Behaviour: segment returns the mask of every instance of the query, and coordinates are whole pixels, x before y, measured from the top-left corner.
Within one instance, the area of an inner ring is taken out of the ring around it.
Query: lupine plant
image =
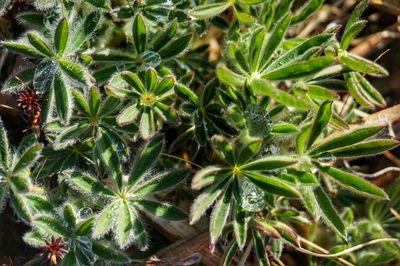
[[[26,265],[77,265],[130,264],[152,245],[153,220],[164,219],[193,225],[204,219],[209,227],[211,252],[224,245],[223,265],[244,264],[251,259],[260,265],[280,265],[286,247],[308,254],[311,265],[364,264],[371,258],[375,265],[400,261],[398,234],[398,184],[387,193],[356,172],[344,168],[348,160],[378,155],[396,147],[400,142],[388,136],[389,120],[366,124],[358,116],[386,106],[385,99],[369,80],[369,76],[387,76],[388,72],[376,62],[348,52],[352,41],[367,23],[360,18],[369,1],[359,1],[343,28],[339,25],[328,25],[324,30],[306,37],[296,37],[294,29],[312,17],[323,4],[323,0],[309,0],[296,10],[291,0],[213,0],[127,1],[92,0],[56,1],[34,0],[34,10],[19,14],[18,18],[29,30],[18,39],[1,41],[3,48],[27,58],[31,66],[18,72],[4,83],[1,92],[22,95],[22,100],[35,103],[35,110],[42,113],[24,132],[26,136],[17,144],[19,136],[7,137],[6,124],[0,122],[0,210],[9,204],[17,219],[31,229],[22,237],[26,244],[41,251]],[[371,251],[367,254],[348,254],[372,238],[372,243],[382,243],[379,250],[388,252],[386,257]],[[317,229],[328,231],[332,250],[327,251],[313,242]],[[340,205],[346,195],[348,202],[367,205],[367,217],[355,220],[356,208]],[[190,191],[191,208],[179,208],[172,203],[182,190]],[[212,49],[203,45],[211,38],[219,44],[217,59],[211,60]],[[38,93],[23,94],[29,87]],[[2,1],[3,13],[10,3]],[[314,232],[308,235],[299,227]]]

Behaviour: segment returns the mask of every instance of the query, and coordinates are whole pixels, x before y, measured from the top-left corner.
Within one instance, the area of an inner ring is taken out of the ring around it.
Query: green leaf
[[[308,38],[303,42],[296,46],[292,49],[290,49],[285,53],[272,62],[266,69],[266,71],[270,71],[288,64],[291,62],[298,60],[302,55],[312,48],[318,47],[323,45],[329,41],[333,36],[333,34],[323,33],[318,35]]]
[[[338,215],[331,202],[326,194],[322,189],[321,187],[316,187],[313,192],[313,194],[317,203],[318,212],[329,225],[337,232],[343,237],[346,237],[347,233],[344,225],[341,218]]]
[[[77,264],[77,258],[74,251],[71,250],[65,255],[60,264],[60,266],[76,266]]]
[[[68,40],[69,30],[67,18],[63,18],[59,23],[56,29],[55,34],[55,41],[54,41],[57,52],[61,54],[63,53],[66,47]]]
[[[287,156],[268,156],[251,162],[240,166],[240,169],[246,171],[266,171],[273,170],[285,167],[294,164],[298,162],[298,160],[293,157]]]
[[[328,152],[329,156],[334,156],[338,158],[342,158],[357,157],[367,156],[379,154],[387,150],[392,149],[397,146],[400,142],[396,140],[384,139],[376,139],[372,140],[369,140],[351,145],[334,149]],[[321,157],[324,157],[324,154],[322,154]]]
[[[149,180],[145,182],[139,184],[133,188],[130,192],[136,196],[134,197],[144,196],[149,194],[167,189],[172,187],[184,180],[190,172],[189,169],[183,168],[177,169],[172,169],[165,172],[157,175],[153,177]]]
[[[119,203],[119,207],[118,216],[116,223],[116,237],[117,243],[121,249],[124,249],[130,245],[133,240],[132,235],[131,237],[132,231],[132,216],[130,208],[127,202],[127,201],[124,200]]]
[[[330,101],[326,101],[322,103],[314,120],[311,128],[311,132],[307,143],[307,149],[311,147],[311,146],[315,141],[322,133],[323,131],[328,125],[332,115],[332,102]]]
[[[116,120],[118,125],[123,126],[129,124],[131,124],[137,118],[140,113],[140,111],[137,106],[137,104],[132,104],[134,105],[129,106],[122,111],[117,117]]]
[[[184,100],[189,101],[197,106],[199,105],[199,100],[196,94],[184,85],[177,83],[174,88],[176,95],[177,95]]]
[[[58,59],[58,64],[65,75],[71,79],[82,84],[87,84],[88,80],[89,74],[87,74],[83,67],[76,63],[69,61],[61,59]]]
[[[102,241],[93,241],[92,244],[92,249],[94,253],[102,259],[106,260],[107,261],[124,263],[129,262],[129,257],[123,252],[113,246],[110,242]]]
[[[324,166],[320,164],[316,164],[319,170],[333,178],[336,181],[342,186],[355,192],[368,196],[383,199],[388,199],[388,197],[384,191],[372,184],[357,176],[343,171],[333,167],[328,166]]]
[[[162,79],[154,90],[154,94],[160,96],[170,91],[174,87],[175,81],[173,77],[174,76],[166,76],[166,77]]]
[[[98,115],[100,108],[100,95],[99,93],[95,87],[93,87],[90,89],[89,96],[89,108],[93,117],[95,117]]]
[[[309,154],[314,155],[329,151],[334,149],[348,146],[357,143],[377,134],[386,126],[366,126],[364,127],[359,127],[336,134],[329,138],[324,139],[319,142],[315,145],[309,150]]]
[[[301,186],[315,186],[319,185],[318,179],[311,173],[310,172],[295,170],[297,169],[288,169],[288,173],[293,175],[297,177],[296,178],[298,182]]]
[[[189,16],[191,16],[198,19],[204,19],[216,16],[223,12],[230,7],[230,3],[228,2],[222,2],[220,3],[216,3],[208,4],[197,6],[194,8],[188,11]]]
[[[217,183],[208,188],[201,194],[196,198],[192,205],[190,215],[190,224],[192,225],[198,221],[208,208],[212,207],[211,206],[222,192],[224,188],[224,187],[228,181],[228,179],[226,179],[221,182]]]
[[[268,176],[262,175],[252,172],[242,172],[243,175],[249,178],[249,180],[255,184],[255,185],[268,192],[274,194],[289,197],[298,197],[298,194],[296,190],[290,185],[284,182],[283,182],[279,179],[272,176]]]
[[[215,244],[222,233],[228,217],[230,210],[231,203],[232,197],[232,184],[228,185],[228,186],[224,192],[222,197],[217,203],[213,210],[210,222],[210,237],[211,245],[215,245]]]
[[[355,23],[346,31],[345,31],[340,43],[340,48],[344,50],[348,48],[351,42],[360,31],[364,28],[367,23],[366,19]]]
[[[54,55],[54,54],[45,42],[37,35],[35,33],[29,32],[27,35],[29,41],[32,46],[36,48],[39,52],[49,57],[53,57]]]
[[[72,53],[79,49],[82,45],[92,34],[95,30],[99,22],[100,18],[100,12],[98,11],[94,11],[88,15],[84,21],[79,27],[72,37],[70,44],[67,48],[67,53]]]
[[[255,156],[256,155],[257,155],[262,146],[262,139],[254,139],[245,144],[241,150],[240,150],[238,158],[238,164],[241,165],[245,163]]]
[[[134,19],[132,32],[134,44],[137,52],[139,54],[146,50],[146,40],[147,32],[146,25],[141,15],[138,13],[135,17]]]
[[[139,126],[141,137],[146,140],[152,137],[154,134],[156,130],[155,128],[156,126],[154,120],[154,114],[151,108],[147,107],[145,107],[142,113],[140,121],[140,128]]]
[[[145,229],[141,221],[139,216],[136,212],[132,212],[133,226],[133,230],[134,232],[133,237],[137,246],[143,251],[143,250],[147,249],[148,241],[147,234]]]
[[[307,87],[307,92],[313,99],[317,99],[325,101],[328,100],[339,100],[339,95],[334,92],[323,87],[318,85],[308,84]]]
[[[214,166],[209,166],[204,168],[197,171],[192,180],[191,186],[193,190],[198,190],[213,183],[217,180],[219,179],[221,174],[225,173],[225,172],[222,168]]]
[[[92,236],[94,239],[98,239],[105,235],[105,234],[109,232],[114,225],[114,218],[116,217],[116,213],[118,209],[118,202],[113,202],[109,204],[96,216],[95,221],[93,225],[92,232]]]
[[[264,242],[259,232],[255,230],[252,230],[252,237],[254,245],[255,252],[258,262],[259,265],[262,266],[269,266],[270,264],[268,259],[266,255]]]
[[[31,210],[37,212],[50,212],[53,210],[53,206],[48,200],[45,196],[40,195],[36,194],[27,194],[26,193],[25,198]]]
[[[139,205],[139,207],[143,209],[144,211],[152,214],[159,218],[175,221],[185,220],[188,216],[183,212],[175,207],[167,203],[162,203],[154,201],[144,200],[135,200],[135,203]]]
[[[136,159],[133,163],[131,167],[131,172],[129,173],[128,186],[131,187],[137,183],[153,166],[157,161],[164,147],[164,139],[163,135],[159,134],[154,136],[151,140],[147,142],[139,152]]]
[[[280,135],[283,134],[294,134],[299,132],[298,128],[295,125],[287,123],[281,123],[279,124],[274,124],[272,128],[271,133]]]
[[[359,72],[377,76],[387,76],[388,72],[382,67],[378,64],[374,62],[358,56],[344,51],[341,56],[340,54],[339,57],[339,62],[350,69]]]
[[[75,228],[76,224],[76,213],[73,206],[70,204],[68,203],[64,206],[63,211],[63,217],[66,223],[67,223],[69,227]]]
[[[262,55],[260,63],[261,65],[261,69],[265,69],[267,67],[271,57],[275,51],[282,41],[285,33],[289,25],[291,20],[291,15],[287,15],[281,19],[275,27],[269,38],[269,39],[262,52]]]
[[[24,151],[14,163],[13,169],[13,173],[15,174],[26,169],[29,165],[33,164],[38,157],[44,145],[40,144],[35,144],[30,147]]]
[[[23,86],[23,85],[28,83],[32,81],[34,77],[35,69],[36,68],[31,68],[22,71],[7,80],[4,84],[2,88],[2,93],[6,93],[11,92],[18,88]]]
[[[63,174],[67,177],[67,180],[68,184],[79,191],[86,193],[89,195],[91,195],[95,194],[100,196],[113,197],[115,196],[114,192],[112,191],[105,185],[101,182],[87,174],[76,172],[67,172]]]
[[[30,182],[29,182],[28,178],[21,176],[19,176],[15,175],[14,177],[13,175],[11,179],[10,177],[10,183],[17,189],[15,190],[21,193],[21,192],[23,193],[28,191],[29,189]]]
[[[78,225],[75,232],[76,232],[77,235],[82,236],[86,236],[92,228],[94,222],[94,218],[92,215],[91,217],[78,223]]]
[[[45,55],[34,48],[30,46],[23,43],[11,42],[1,42],[1,45],[6,48],[16,53],[23,54],[23,55],[36,58],[37,57],[44,57]]]
[[[18,216],[19,217],[26,223],[30,223],[32,220],[32,215],[30,210],[26,202],[26,199],[19,193],[13,189],[10,189],[9,192],[10,201],[11,205],[15,211]]]
[[[384,99],[380,93],[371,85],[365,77],[358,73],[354,73],[355,77],[357,78],[360,92],[364,95],[365,95],[368,100],[375,105],[379,106],[380,107],[385,107],[386,103]]]
[[[235,162],[235,156],[232,147],[231,143],[228,142],[224,137],[217,135],[212,138],[213,148],[214,146],[214,151],[227,161],[230,165],[233,165]]]
[[[171,124],[179,124],[181,121],[176,111],[170,107],[160,102],[156,102],[154,105],[155,109],[162,119],[166,121]]]
[[[189,48],[192,36],[192,34],[189,34],[182,36],[168,43],[162,48],[158,51],[158,54],[162,57],[160,58],[166,59],[178,56],[179,55]]]
[[[101,161],[107,169],[107,170],[120,190],[122,186],[122,169],[119,158],[118,153],[109,136],[105,131],[100,131],[96,141],[96,144],[95,148],[98,155]]]
[[[232,71],[225,66],[225,65],[221,63],[219,64],[218,64],[216,69],[216,73],[220,81],[225,84],[241,86],[243,85],[246,79],[245,77]]]
[[[268,36],[263,27],[258,27],[260,28],[255,29],[251,36],[251,37],[249,45],[249,61],[252,72],[255,72],[259,70],[261,60],[263,51],[262,49],[265,45],[266,42],[267,44]]]
[[[111,8],[110,5],[107,0],[88,0],[86,1],[96,7],[107,9],[110,9]]]
[[[153,44],[152,49],[152,50],[157,51],[158,51],[162,48],[176,35],[178,24],[177,20],[175,20],[167,27],[169,28],[165,29],[163,33],[156,38]]]
[[[234,219],[234,232],[235,238],[240,250],[242,250],[245,246],[247,239],[248,223],[246,219],[246,211],[237,205],[235,208],[236,209]]]
[[[362,0],[356,7],[353,11],[351,15],[346,24],[343,35],[347,35],[349,30],[353,27],[354,24],[358,22],[361,15],[364,10],[368,4],[368,0]]]
[[[268,96],[272,98],[278,102],[284,104],[284,105],[293,107],[304,110],[308,110],[309,108],[306,102],[305,101],[282,90],[276,88],[272,86],[272,84],[265,80],[259,79],[254,79],[251,84],[251,88],[253,89],[255,93],[265,96]]]
[[[209,105],[217,93],[219,84],[217,79],[215,78],[214,78],[206,84],[206,85],[203,92],[201,101],[203,106],[205,106]]]
[[[72,95],[74,99],[75,105],[75,107],[79,109],[79,111],[83,113],[87,116],[91,116],[89,115],[91,114],[89,106],[84,97],[78,90],[74,89],[72,89]]]
[[[224,259],[223,266],[227,266],[232,265],[232,261],[237,251],[238,247],[238,245],[236,241],[234,240],[232,240],[229,245],[226,252]]]
[[[6,168],[8,168],[10,163],[10,149],[8,139],[7,132],[1,119],[0,117],[0,166],[2,166]]]
[[[324,1],[322,0],[310,0],[304,4],[296,13],[293,17],[291,23],[291,25],[297,24],[298,23],[304,21],[317,11],[322,5]]]
[[[58,116],[60,117],[62,121],[68,123],[71,113],[71,101],[69,93],[60,75],[56,74],[53,81],[53,88]]]
[[[145,73],[145,86],[147,91],[154,91],[157,85],[157,74],[156,70],[152,68],[148,68]]]
[[[34,218],[34,222],[33,225],[46,233],[46,234],[59,236],[64,237],[68,237],[70,233],[59,220],[52,216],[48,215],[39,215]]]
[[[139,77],[135,74],[131,72],[127,71],[125,71],[121,73],[121,78],[125,81],[131,86],[138,92],[144,92],[145,90],[145,88],[142,82]]]
[[[327,67],[335,62],[335,58],[331,56],[319,56],[321,57],[312,58],[307,60],[294,63],[263,73],[261,77],[264,79],[271,80],[295,79],[309,75]]]

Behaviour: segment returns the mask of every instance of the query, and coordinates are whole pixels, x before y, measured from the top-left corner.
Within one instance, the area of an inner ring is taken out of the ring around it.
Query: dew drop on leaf
[[[77,214],[77,218],[80,220],[84,220],[89,218],[89,217],[93,216],[93,212],[91,208],[87,207],[84,207],[79,210]]]
[[[253,212],[261,211],[265,206],[264,194],[262,190],[261,190],[253,184],[245,180],[242,184],[241,189],[241,193],[242,197],[241,202],[243,208],[248,211]]]

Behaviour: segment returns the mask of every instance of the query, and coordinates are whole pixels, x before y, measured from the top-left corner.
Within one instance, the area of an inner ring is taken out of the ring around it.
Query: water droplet
[[[241,204],[244,209],[251,212],[255,212],[260,211],[264,208],[265,204],[264,195],[263,191],[261,190],[253,184],[247,181],[243,181],[241,188],[242,192],[241,193],[242,197],[241,201],[242,200]]]
[[[244,113],[244,114],[246,121],[246,125],[249,131],[250,135],[260,137],[265,137],[270,133],[272,126],[272,122],[270,117],[268,113],[265,109],[260,106],[256,105],[249,105],[246,109]]]
[[[93,216],[93,211],[92,209],[88,207],[83,207],[85,208],[82,208],[78,211],[77,216],[78,220],[83,220],[87,219],[92,216]]]

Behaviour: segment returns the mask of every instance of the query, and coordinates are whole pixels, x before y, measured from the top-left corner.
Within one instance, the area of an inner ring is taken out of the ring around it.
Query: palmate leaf
[[[20,42],[4,42],[4,41],[0,44],[4,47],[16,53],[17,53],[30,57],[38,58],[37,57],[42,58],[40,57],[45,57],[45,55],[33,47],[24,43]]]

